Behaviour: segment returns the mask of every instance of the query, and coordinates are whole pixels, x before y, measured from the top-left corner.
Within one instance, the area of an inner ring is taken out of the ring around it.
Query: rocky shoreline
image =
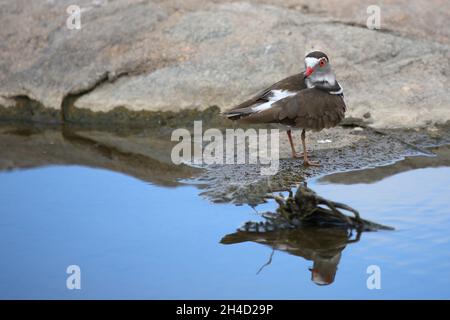
[[[155,129],[119,126],[114,130],[100,129],[98,125],[92,126],[79,126],[72,124],[57,124],[49,125],[25,122],[0,122],[0,171],[59,165],[79,165],[105,169],[123,173],[151,183],[168,187],[187,185],[194,185],[198,187],[202,196],[213,202],[228,202],[255,205],[265,201],[265,196],[269,193],[289,190],[301,182],[318,176],[325,181],[331,180],[335,183],[344,183],[355,180],[366,183],[407,170],[430,166],[450,165],[448,147],[436,147],[450,144],[450,126],[438,126],[426,129],[402,129],[381,131],[365,128],[348,126],[334,128],[330,130],[308,134],[308,142],[312,149],[312,157],[323,165],[317,168],[304,168],[301,159],[291,159],[288,141],[284,134],[280,135],[280,159],[278,172],[272,176],[264,176],[260,174],[261,165],[212,165],[192,166],[183,164],[175,165],[171,158],[171,151],[175,144],[170,138],[173,127],[161,126]],[[294,139],[299,140],[300,132],[294,131]],[[176,121],[176,126],[182,125]],[[363,170],[360,175],[357,170]]]

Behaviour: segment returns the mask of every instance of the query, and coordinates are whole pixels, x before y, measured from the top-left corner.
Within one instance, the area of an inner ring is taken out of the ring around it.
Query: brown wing
[[[338,95],[333,95],[321,90],[312,88],[303,90],[293,96],[285,98],[273,103],[271,108],[263,111],[251,114],[241,120],[250,123],[280,123],[305,129],[319,130],[336,126],[345,116],[345,103],[342,97]]]
[[[239,109],[244,109],[249,107],[253,107],[263,103],[268,102],[271,94],[271,90],[285,90],[295,92],[306,89],[306,85],[304,81],[304,73],[299,73],[286,78],[280,81],[261,91],[250,99],[238,105],[231,108],[224,113],[225,115],[230,112]]]

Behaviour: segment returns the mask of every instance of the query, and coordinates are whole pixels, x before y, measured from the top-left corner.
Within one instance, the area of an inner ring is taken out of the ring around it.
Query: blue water
[[[343,251],[334,283],[328,286],[318,286],[311,281],[310,268],[313,262],[276,250],[272,263],[257,275],[258,270],[268,259],[273,249],[256,243],[248,242],[232,245],[223,245],[218,242],[225,235],[234,231],[242,222],[258,218],[253,210],[247,206],[221,205],[213,204],[198,196],[199,190],[192,186],[165,188],[149,184],[128,176],[110,171],[74,166],[59,166],[0,173],[0,299],[56,298],[61,299],[122,298],[191,299],[242,298],[309,299],[450,298],[450,168],[434,168],[415,170],[395,175],[373,184],[342,185],[321,184],[314,180],[308,185],[323,196],[346,203],[358,209],[364,218],[395,227],[397,231],[386,231],[363,234],[359,242],[348,245]],[[66,286],[68,265],[78,265],[81,270],[81,290],[69,290]],[[381,289],[368,290],[366,268],[375,264],[381,268]],[[260,209],[275,208],[273,203],[263,205]]]

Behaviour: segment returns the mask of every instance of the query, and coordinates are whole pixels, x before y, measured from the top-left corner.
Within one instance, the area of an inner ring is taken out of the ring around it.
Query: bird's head
[[[305,65],[305,70],[306,70],[304,74],[305,78],[309,77],[313,74],[318,76],[327,74],[331,72],[331,68],[328,57],[326,54],[320,51],[314,51],[307,54],[304,59]]]

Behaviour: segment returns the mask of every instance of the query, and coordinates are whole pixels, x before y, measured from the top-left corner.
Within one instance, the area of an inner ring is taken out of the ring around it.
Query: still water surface
[[[319,286],[312,282],[310,269],[314,262],[282,251],[274,251],[273,262],[256,275],[260,268],[269,258],[272,251],[270,247],[253,242],[225,245],[219,243],[222,237],[233,232],[242,222],[259,219],[250,207],[211,203],[198,196],[198,188],[191,186],[168,188],[156,186],[116,172],[77,166],[54,166],[0,173],[0,298],[55,298],[70,299],[111,298],[214,299],[231,298],[266,299],[311,299],[450,298],[450,167],[420,169],[401,173],[371,184],[340,185],[320,183],[317,179],[309,182],[309,186],[326,198],[346,203],[358,209],[364,218],[395,227],[397,231],[383,231],[363,234],[359,242],[347,245],[342,251],[334,282],[327,286]],[[66,267],[74,264],[81,267],[81,290],[67,290],[66,285]],[[368,290],[366,283],[369,276],[366,272],[369,265],[378,265],[381,270],[381,290]],[[268,203],[256,208],[261,211],[275,209],[274,203]]]

